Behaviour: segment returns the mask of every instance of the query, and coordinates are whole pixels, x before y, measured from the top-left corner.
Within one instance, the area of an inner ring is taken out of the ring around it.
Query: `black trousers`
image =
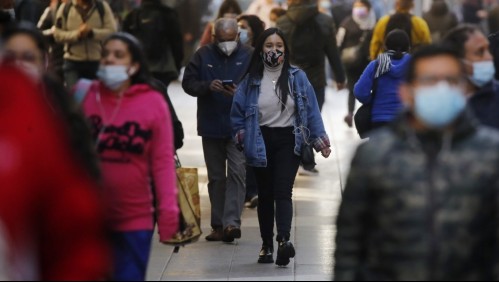
[[[266,148],[266,153],[268,162],[266,168],[254,168],[254,170],[258,186],[259,203],[258,208],[258,216],[261,236],[264,244],[272,246],[273,242],[274,218],[277,226],[277,241],[289,240],[293,213],[292,192],[296,175],[300,162],[300,157],[294,154],[295,138],[293,131],[293,127],[277,128],[261,127],[262,132]]]

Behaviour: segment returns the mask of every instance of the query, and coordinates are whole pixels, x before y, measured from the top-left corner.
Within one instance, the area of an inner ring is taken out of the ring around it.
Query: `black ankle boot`
[[[264,244],[261,249],[261,250],[259,254],[258,263],[266,264],[269,263],[274,263],[273,254],[273,248],[272,246],[268,246]]]
[[[290,258],[294,258],[295,256],[295,251],[294,247],[292,243],[288,241],[280,241],[279,244],[277,254],[276,265],[281,266],[286,266],[290,263]]]

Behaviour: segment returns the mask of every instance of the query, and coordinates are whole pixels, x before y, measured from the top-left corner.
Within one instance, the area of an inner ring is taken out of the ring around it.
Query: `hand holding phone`
[[[233,86],[233,81],[231,80],[222,80],[222,85],[225,87],[229,86]]]

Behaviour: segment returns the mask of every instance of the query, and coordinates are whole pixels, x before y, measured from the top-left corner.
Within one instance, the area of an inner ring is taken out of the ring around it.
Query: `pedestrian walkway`
[[[202,226],[204,234],[198,242],[184,247],[177,253],[173,253],[173,247],[159,244],[157,235],[154,241],[147,279],[164,281],[173,280],[231,280],[242,281],[258,280],[299,281],[316,280],[323,281],[332,279],[335,231],[335,220],[352,155],[360,141],[354,129],[349,129],[343,121],[346,110],[348,93],[344,91],[336,92],[328,87],[326,103],[322,112],[326,128],[333,144],[333,151],[329,159],[323,159],[319,154],[317,158],[319,176],[298,176],[294,187],[294,216],[291,240],[295,246],[297,255],[287,268],[280,268],[273,264],[262,265],[256,262],[261,245],[256,209],[245,209],[243,213],[242,238],[231,244],[219,242],[207,242],[204,238],[210,231],[210,207],[207,189],[207,178],[201,143],[201,138],[197,136],[196,125],[196,99],[185,94],[179,83],[173,83],[169,89],[171,98],[185,131],[185,145],[178,153],[183,166],[199,168],[199,180],[202,208]]]

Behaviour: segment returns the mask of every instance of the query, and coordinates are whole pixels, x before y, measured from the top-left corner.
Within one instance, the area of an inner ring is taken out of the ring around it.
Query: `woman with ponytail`
[[[397,92],[404,79],[406,69],[410,59],[409,50],[410,52],[410,39],[406,32],[400,29],[396,29],[387,34],[384,43],[384,52],[379,55],[376,60],[372,61],[364,71],[354,88],[354,96],[363,104],[372,103],[371,128],[374,129],[381,127],[393,120],[402,108],[402,103]]]

